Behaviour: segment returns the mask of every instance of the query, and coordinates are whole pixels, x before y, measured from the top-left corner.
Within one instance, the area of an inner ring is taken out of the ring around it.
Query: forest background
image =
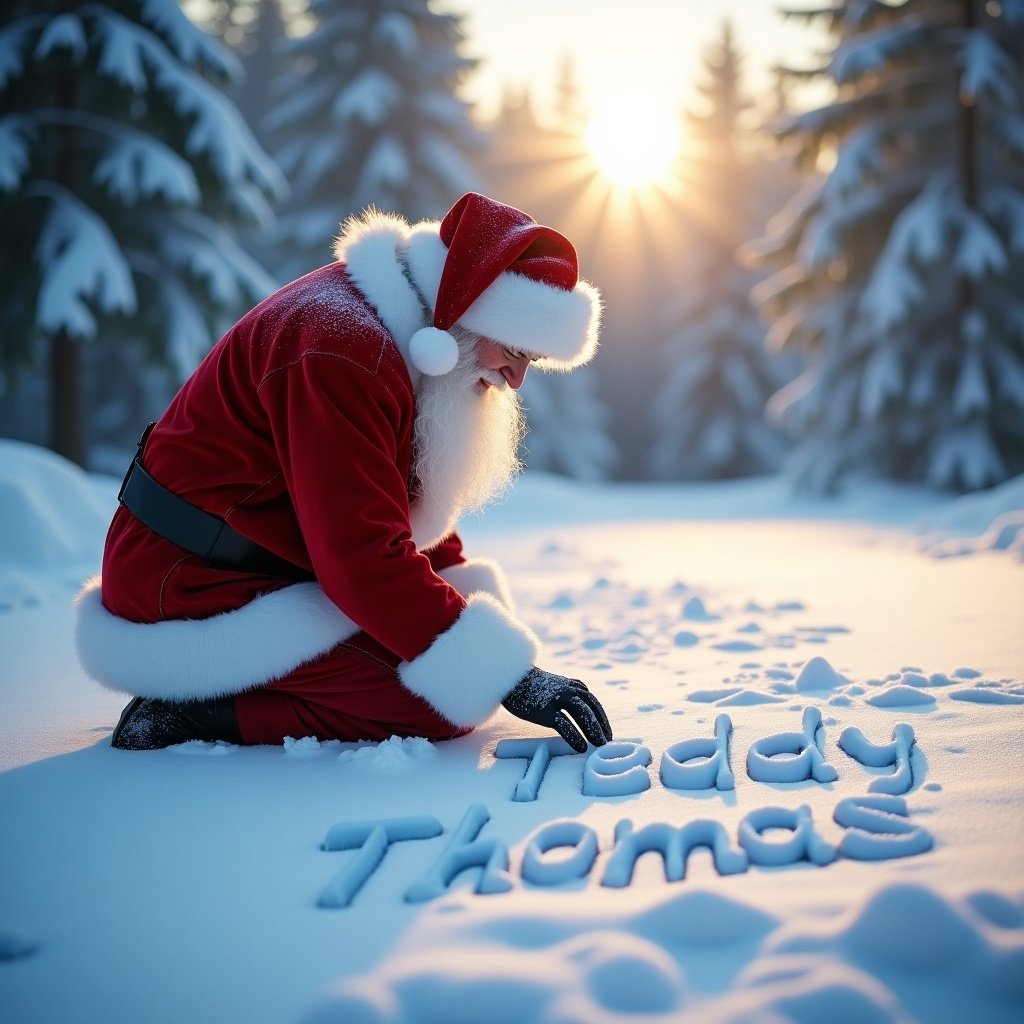
[[[538,50],[510,38],[518,68],[497,102],[482,103],[471,87],[484,70],[457,4],[406,0],[117,0],[10,0],[0,16],[0,434],[47,445],[91,469],[120,474],[139,434],[226,328],[274,287],[330,260],[331,241],[343,219],[373,204],[413,219],[439,217],[462,192],[475,188],[524,209],[574,239],[584,274],[601,288],[606,305],[602,352],[592,366],[568,377],[531,374],[523,391],[531,430],[524,455],[529,466],[582,479],[715,479],[785,470],[800,485],[825,490],[875,475],[959,491],[990,488],[1024,469],[1024,0],[846,0],[772,15],[805,28],[808,38],[765,76],[765,55],[744,53],[726,17],[702,43],[698,66],[681,61],[678,91],[630,92],[626,80],[607,83],[625,107],[610,123],[607,99],[585,89],[573,54],[559,56],[553,97],[539,105],[530,89],[545,59],[545,23],[527,3]],[[621,19],[641,19],[652,49],[662,27],[643,4],[622,4]]]

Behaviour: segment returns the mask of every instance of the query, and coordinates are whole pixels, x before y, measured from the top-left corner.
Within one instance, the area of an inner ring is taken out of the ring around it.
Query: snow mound
[[[315,737],[309,736],[296,739],[290,736],[285,736],[283,742],[285,756],[297,758],[307,758],[320,756],[327,751],[339,749],[342,743],[336,740],[320,741]]]
[[[169,754],[179,756],[198,756],[205,757],[212,756],[216,757],[232,755],[240,751],[241,747],[222,741],[209,742],[200,740],[191,740],[167,748]]]
[[[1020,968],[1024,954],[1024,909],[1000,894],[982,890],[957,901],[921,884],[900,882],[883,885],[849,912],[824,921],[814,916],[787,923],[754,907],[701,889],[613,919],[589,912],[561,920],[519,914],[464,917],[466,905],[453,904],[369,975],[338,981],[302,1020],[303,1024],[420,1024],[487,1020],[496,1024],[621,1024],[625,1019],[664,1024],[687,1020],[734,1024],[760,1019],[808,1023],[828,1020],[907,1024],[914,1019],[1010,1019],[1023,987]],[[728,987],[700,994],[688,984],[709,950],[729,950],[742,960],[757,950]],[[958,985],[953,993],[934,980],[937,976]]]
[[[397,774],[405,771],[426,760],[436,756],[436,749],[430,741],[421,737],[410,737],[404,738],[395,735],[379,743],[363,744],[353,749],[343,750],[338,756],[339,761],[352,762],[377,773],[388,774]]]
[[[104,536],[114,509],[115,482],[97,480],[69,461],[43,448],[0,438],[0,611],[40,604],[66,593],[97,568]]]
[[[889,886],[877,892],[838,934],[839,942],[851,950],[859,961],[873,960],[899,967],[904,970],[924,972],[947,969],[985,952],[986,943],[979,931],[953,906],[932,890],[913,884],[900,883]]]
[[[653,943],[629,934],[601,930],[573,937],[540,952],[481,945],[466,950],[432,949],[392,958],[376,976],[343,980],[302,1020],[302,1024],[426,1024],[437,1021],[518,1024],[527,1021],[537,1024],[614,1024],[627,1014],[641,1015],[651,1024],[671,1024],[685,1004],[688,986],[676,961]]]
[[[910,1024],[911,1018],[902,1011],[894,995],[875,979],[852,966],[810,959],[792,964],[792,958],[779,959],[768,958],[756,962],[740,976],[736,993],[719,1001],[715,1007],[719,1012],[708,1018],[719,1024],[749,1024],[754,1021],[776,1021],[788,1024],[818,1024],[822,1021],[855,1021],[859,1024]]]
[[[703,622],[716,621],[719,617],[710,613],[707,609],[702,599],[698,596],[694,595],[686,601],[682,609],[682,618],[692,621],[699,621]]]
[[[1024,909],[1002,896],[987,892],[970,895],[959,902],[921,884],[899,882],[880,887],[862,906],[832,922],[818,923],[801,931],[783,930],[785,934],[770,937],[765,946],[775,953],[843,953],[845,959],[869,969],[884,966],[889,974],[897,972],[923,976],[935,971],[972,973],[981,987],[994,982],[1005,992],[1024,982],[1010,976],[1015,962],[1024,952]],[[994,926],[989,915],[997,917],[1000,923]]]
[[[971,555],[980,551],[1009,551],[1024,561],[1024,474],[982,493],[966,495],[952,502],[941,512],[917,523],[915,528],[922,535],[919,544],[921,549],[939,558]]]
[[[831,957],[873,974],[872,983],[884,980],[897,992],[911,993],[923,979],[942,978],[943,982],[956,984],[956,998],[966,1004],[960,1008],[944,1001],[952,996],[937,984],[928,989],[927,1006],[918,1006],[921,1019],[1003,1019],[1009,1006],[1024,997],[1024,945],[1023,908],[998,895],[982,891],[958,901],[947,898],[927,886],[910,883],[894,883],[879,888],[862,906],[832,922],[818,922],[800,931],[785,928],[765,941],[764,952]]]
[[[1017,905],[1000,893],[989,891],[981,891],[970,894],[964,901],[978,915],[990,923],[1004,929],[1024,929],[1024,905]]]
[[[911,685],[898,684],[885,688],[873,696],[866,699],[866,703],[876,707],[900,707],[929,705],[935,703],[935,696]]]
[[[802,668],[795,682],[795,688],[797,692],[802,693],[817,691],[833,690],[845,684],[846,680],[834,670],[826,659],[817,656],[811,658]]]
[[[77,465],[46,449],[12,440],[0,439],[0,564],[34,570],[93,563],[102,547],[102,542],[113,511],[112,504],[102,499],[92,478]]]
[[[993,688],[980,687],[975,687],[952,691],[949,695],[951,699],[958,701],[981,704],[1003,705],[1020,704],[1024,703],[1024,694],[1008,692]]]
[[[765,704],[782,702],[785,698],[749,689],[743,689],[715,701],[715,706],[753,706]]]
[[[742,687],[724,687],[722,688],[711,688],[695,690],[688,694],[687,699],[692,702],[701,703],[714,703],[728,698],[741,692]]]
[[[978,670],[972,667],[966,666],[962,666],[955,669],[953,673],[953,676],[958,679],[975,679],[980,677],[982,673]]]
[[[761,649],[761,645],[747,640],[732,640],[713,644],[712,647],[717,650],[734,653],[746,653]]]
[[[688,946],[696,949],[731,945],[736,943],[760,940],[777,926],[779,920],[772,915],[733,899],[708,891],[699,890],[666,900],[636,917],[632,925],[633,931],[650,938],[665,947]]]

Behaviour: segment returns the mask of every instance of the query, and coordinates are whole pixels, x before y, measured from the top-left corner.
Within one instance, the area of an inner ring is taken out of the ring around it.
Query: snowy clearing
[[[1024,1009],[1024,786],[1024,566],[1010,549],[981,543],[996,520],[1020,510],[1020,482],[990,493],[983,510],[919,491],[869,486],[836,503],[793,499],[776,480],[680,487],[593,487],[528,476],[504,505],[464,529],[468,550],[503,561],[524,618],[545,640],[545,666],[584,678],[606,706],[617,734],[613,747],[579,756],[501,711],[473,735],[442,745],[413,739],[354,745],[299,737],[279,748],[196,743],[144,754],[111,750],[107,742],[122,701],[84,678],[71,650],[69,602],[76,582],[95,570],[117,482],[85,476],[36,448],[0,441],[2,508],[0,810],[7,825],[0,861],[0,1015],[4,1020],[358,1022],[649,1022],[1019,1020]],[[961,543],[960,557],[934,557],[938,540]]]

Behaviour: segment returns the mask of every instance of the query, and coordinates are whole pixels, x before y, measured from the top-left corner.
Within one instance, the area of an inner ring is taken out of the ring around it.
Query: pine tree
[[[271,287],[268,276],[236,243],[230,224],[266,213],[268,197],[284,188],[279,172],[253,140],[241,117],[219,90],[237,67],[221,46],[194,26],[172,0],[125,0],[84,4],[35,0],[11,0],[0,15],[0,220],[4,225],[0,265],[5,294],[0,306],[0,351],[4,383],[20,368],[49,359],[50,442],[57,450],[81,463],[87,458],[86,409],[101,400],[85,393],[82,351],[85,342],[106,354],[123,345],[132,370],[151,362],[171,367],[179,380],[191,370],[227,324]],[[109,380],[108,386],[131,391],[131,375]]]
[[[266,128],[275,142],[272,150],[291,182],[294,196],[282,213],[278,231],[278,273],[284,277],[294,277],[326,262],[341,220],[371,205],[415,219],[439,217],[462,193],[477,186],[470,158],[483,144],[483,134],[469,122],[467,104],[456,96],[461,80],[477,62],[460,54],[463,33],[458,15],[433,13],[427,0],[311,0],[310,9],[317,22],[311,34],[290,41],[287,50],[295,68],[281,80],[280,99],[268,116]]]
[[[704,80],[697,88],[703,99],[701,109],[687,113],[686,194],[700,212],[692,218],[690,255],[680,275],[677,302],[670,311],[671,329],[662,354],[664,370],[652,410],[657,439],[648,455],[651,474],[661,478],[723,478],[769,471],[778,467],[784,446],[780,434],[765,422],[765,407],[770,395],[793,376],[789,362],[765,351],[765,332],[749,294],[757,279],[736,261],[737,248],[759,228],[761,187],[767,171],[767,160],[751,151],[742,119],[752,104],[743,96],[740,59],[728,23],[724,24],[721,39],[706,55]]]
[[[556,93],[555,110],[558,122],[557,127],[566,133],[580,135],[584,132],[587,118],[587,109],[582,97],[574,61],[569,53],[560,60],[555,87]]]
[[[244,72],[232,91],[239,110],[250,126],[259,143],[265,148],[270,149],[270,142],[264,122],[276,99],[275,82],[288,71],[289,65],[283,53],[287,40],[286,23],[281,0],[260,0],[251,4],[252,17],[238,43],[233,47]]]
[[[220,39],[234,52],[246,48],[260,16],[264,0],[214,0],[181,0],[181,7],[189,17],[211,34]]]
[[[869,474],[964,490],[983,488],[1024,471],[1024,242],[1024,1],[910,0],[841,0],[833,6],[801,14],[827,24],[836,43],[828,64],[807,74],[828,76],[836,85],[835,100],[792,119],[783,134],[795,143],[804,167],[835,162],[827,176],[789,209],[756,250],[777,271],[760,293],[775,344],[811,354],[808,370],[772,402],[780,417],[801,438],[793,457],[798,480],[817,489],[830,489],[846,476]]]
[[[524,383],[521,392],[529,430],[524,443],[523,460],[528,468],[556,473],[580,480],[593,481],[608,479],[618,459],[617,450],[608,433],[609,414],[606,406],[595,393],[595,376],[588,365],[567,375],[531,372]]]
[[[492,142],[483,171],[489,191],[501,200],[528,211],[536,219],[572,235],[571,228],[559,227],[566,210],[566,194],[572,194],[579,183],[575,165],[587,162],[581,137],[582,117],[571,63],[567,60],[562,64],[559,89],[559,122],[549,128],[538,123],[528,90],[506,90],[502,107],[490,129]],[[552,472],[583,480],[608,479],[619,458],[617,450],[609,435],[609,410],[596,389],[597,376],[592,364],[568,374],[530,372],[521,391],[529,429],[521,456],[530,469]]]

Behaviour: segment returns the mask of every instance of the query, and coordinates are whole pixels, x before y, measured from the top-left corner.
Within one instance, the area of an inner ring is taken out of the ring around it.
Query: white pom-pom
[[[415,332],[409,342],[410,357],[415,368],[425,374],[432,376],[441,376],[453,371],[458,360],[458,346],[454,337],[448,332],[431,326],[419,329]]]

